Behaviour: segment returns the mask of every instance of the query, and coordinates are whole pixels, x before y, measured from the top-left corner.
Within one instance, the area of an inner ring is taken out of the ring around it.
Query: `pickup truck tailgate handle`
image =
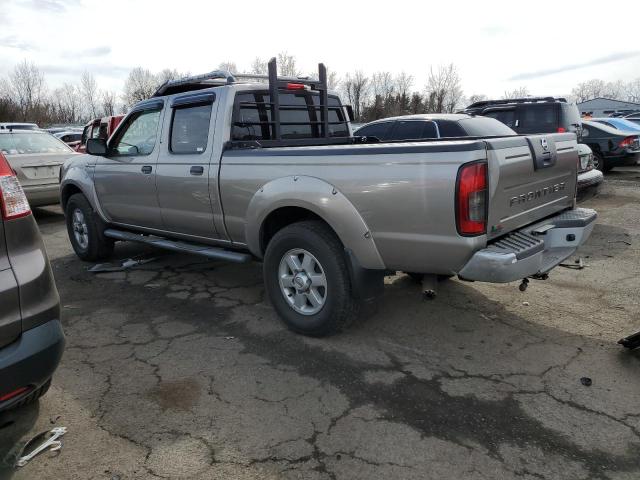
[[[190,174],[193,175],[202,175],[204,171],[204,170],[203,166],[191,166],[190,170]]]
[[[152,166],[151,166],[146,165],[141,167],[141,172],[145,174],[150,174],[152,171]]]

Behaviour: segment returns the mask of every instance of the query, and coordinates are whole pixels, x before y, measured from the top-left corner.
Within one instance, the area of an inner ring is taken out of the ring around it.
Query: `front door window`
[[[145,110],[132,114],[129,118],[126,125],[117,139],[116,139],[111,148],[115,155],[134,156],[145,156],[151,154],[155,147],[157,130],[160,114],[160,110]]]

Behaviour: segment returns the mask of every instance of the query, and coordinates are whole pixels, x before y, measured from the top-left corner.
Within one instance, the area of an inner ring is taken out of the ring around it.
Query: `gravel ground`
[[[636,479],[640,477],[640,355],[622,350],[615,341],[640,328],[640,208],[640,168],[628,168],[608,174],[602,193],[582,205],[598,209],[599,219],[591,239],[579,252],[586,269],[556,268],[548,281],[534,281],[524,294],[515,285],[488,285],[451,280],[441,283],[437,300],[423,301],[417,285],[404,275],[390,277],[379,311],[340,336],[323,339],[308,339],[285,330],[264,297],[260,264],[230,265],[123,244],[116,248],[117,257],[160,256],[157,260],[126,272],[93,275],[72,253],[59,209],[53,208],[37,212],[62,299],[67,348],[50,390],[38,405],[0,415],[0,456],[7,465],[27,439],[58,424],[69,428],[57,457],[42,455],[20,470],[5,468],[0,477],[20,479],[51,478],[95,479],[166,478],[213,479],[583,479]],[[582,376],[592,379],[591,387],[581,384]]]

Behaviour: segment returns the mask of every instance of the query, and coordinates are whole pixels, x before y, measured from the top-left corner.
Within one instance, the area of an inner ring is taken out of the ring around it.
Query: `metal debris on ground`
[[[578,259],[574,261],[574,264],[570,264],[560,263],[559,266],[566,268],[580,270],[584,268],[589,265],[586,265],[581,256],[581,258]]]
[[[608,243],[623,243],[630,246],[632,245],[632,243],[624,240],[609,240]]]
[[[119,265],[111,263],[103,263],[97,264],[89,268],[88,271],[92,273],[96,273],[119,272],[127,270],[136,266],[143,265],[150,262],[157,260],[158,257],[151,257],[147,258],[143,258],[139,259],[131,258],[122,261]]]
[[[62,437],[67,431],[67,427],[56,427],[49,431],[41,433],[28,442],[23,449],[22,453],[30,449],[31,446],[45,437],[45,441],[25,455],[19,457],[16,463],[16,467],[23,467],[36,456],[44,451],[55,452],[59,451],[62,447],[62,442],[58,438]]]
[[[592,379],[588,377],[581,377],[580,380],[581,384],[588,387],[592,385]]]

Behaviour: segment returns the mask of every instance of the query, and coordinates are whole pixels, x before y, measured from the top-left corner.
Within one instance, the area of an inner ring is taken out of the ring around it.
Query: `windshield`
[[[42,133],[21,133],[17,134],[11,133],[6,134],[0,134],[0,151],[4,154],[8,155],[25,154],[50,153],[68,153],[73,151],[65,144],[51,135]]]

